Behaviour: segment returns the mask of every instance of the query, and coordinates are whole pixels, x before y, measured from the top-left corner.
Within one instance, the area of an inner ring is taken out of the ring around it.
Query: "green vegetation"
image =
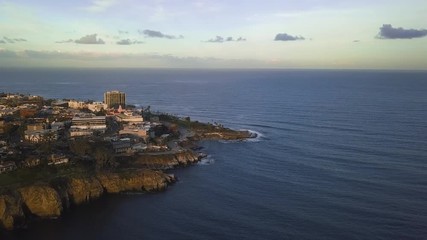
[[[184,127],[193,130],[202,130],[200,129],[212,131],[218,129],[218,128],[219,127],[209,123],[203,123],[196,121],[191,121],[190,117],[181,118],[170,114],[163,113],[159,115],[159,120],[176,124],[181,127]]]
[[[13,171],[6,173],[0,174],[0,188],[11,187],[17,187],[26,185],[38,182],[47,182],[55,178],[65,176],[86,176],[91,174],[94,172],[90,169],[82,165],[77,164],[75,165],[69,165],[55,166],[41,165],[36,167],[30,168],[23,168]]]

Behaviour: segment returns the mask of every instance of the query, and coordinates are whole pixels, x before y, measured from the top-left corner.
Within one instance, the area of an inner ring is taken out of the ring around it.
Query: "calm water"
[[[206,121],[215,121],[237,129],[249,129],[263,134],[257,140],[239,143],[207,142],[203,144],[210,158],[196,166],[174,171],[181,180],[163,193],[108,196],[92,204],[82,206],[66,213],[60,221],[44,221],[31,224],[29,229],[5,236],[12,239],[246,239],[427,239],[427,72],[301,71],[267,71],[109,70],[0,70],[0,91],[31,93],[53,98],[70,98],[102,100],[103,91],[116,89],[125,91],[129,102]]]

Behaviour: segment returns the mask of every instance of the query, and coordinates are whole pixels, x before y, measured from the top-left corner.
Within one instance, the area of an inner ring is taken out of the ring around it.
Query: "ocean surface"
[[[370,71],[230,70],[50,70],[43,69],[35,70],[1,69],[0,74],[0,91],[29,93],[51,98],[68,98],[101,100],[106,90],[120,90],[126,92],[128,102],[140,106],[150,105],[152,109],[190,117],[194,120],[217,122],[236,129],[248,129],[259,133],[259,138],[243,142],[203,142],[204,150],[210,156],[197,165],[173,171],[181,180],[164,192],[153,194],[127,194],[113,195],[66,212],[61,219],[33,222],[27,229],[8,234],[0,239],[108,239],[183,239],[214,240],[231,239],[427,239],[427,72]]]

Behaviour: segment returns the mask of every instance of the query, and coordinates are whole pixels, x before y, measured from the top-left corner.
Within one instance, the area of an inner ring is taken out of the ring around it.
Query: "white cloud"
[[[84,10],[88,11],[89,12],[93,12],[95,13],[102,12],[113,6],[117,4],[119,2],[116,0],[94,0],[91,4],[90,6],[84,8]]]

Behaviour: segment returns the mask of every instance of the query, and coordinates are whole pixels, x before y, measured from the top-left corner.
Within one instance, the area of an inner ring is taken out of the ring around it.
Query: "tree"
[[[92,149],[88,141],[83,139],[76,139],[75,141],[71,141],[69,147],[70,147],[70,151],[79,156],[84,156],[90,153]]]
[[[97,147],[94,152],[95,164],[95,166],[96,170],[100,170],[110,168],[116,167],[117,163],[116,163],[114,158],[111,152],[106,147],[102,146],[101,147]]]

